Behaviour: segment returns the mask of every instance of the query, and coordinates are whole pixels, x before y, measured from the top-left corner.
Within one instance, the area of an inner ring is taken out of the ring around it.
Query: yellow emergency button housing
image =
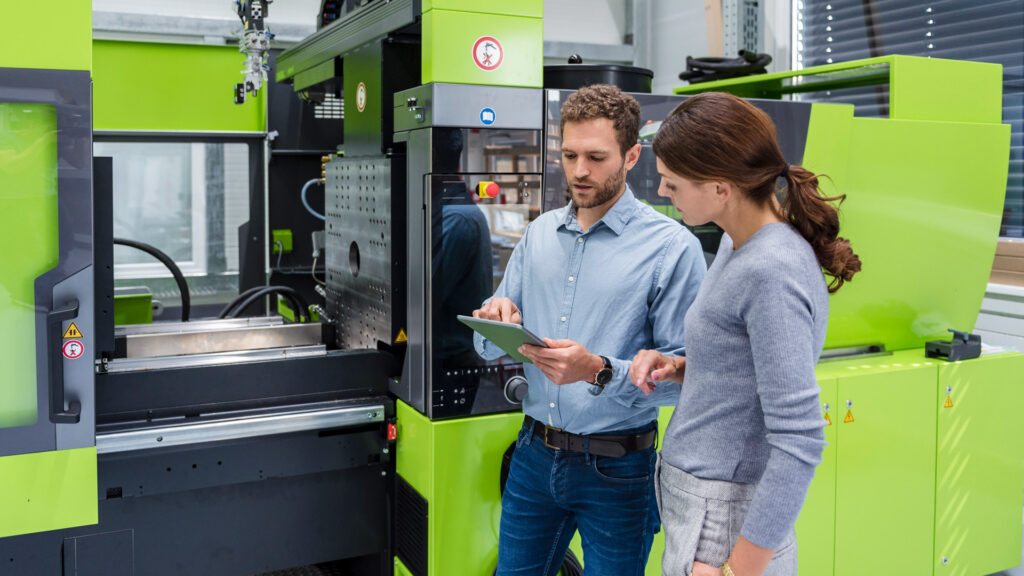
[[[497,197],[500,191],[499,185],[493,181],[481,181],[478,185],[478,196],[481,198],[493,198]]]

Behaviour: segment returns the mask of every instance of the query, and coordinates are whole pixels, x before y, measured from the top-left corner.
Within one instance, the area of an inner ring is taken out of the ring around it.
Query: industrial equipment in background
[[[471,332],[456,321],[493,292],[530,221],[567,201],[561,165],[560,106],[574,90],[591,81],[631,82],[642,111],[641,160],[627,177],[636,197],[675,219],[675,209],[656,193],[659,178],[650,144],[660,122],[686,95],[650,95],[650,71],[571,64],[564,70],[543,70],[542,0],[479,6],[460,0],[322,0],[317,32],[286,52],[266,51],[266,0],[235,4],[254,41],[239,94],[248,107],[267,98],[266,124],[196,138],[204,145],[248,141],[249,211],[237,231],[238,298],[201,316],[192,298],[190,321],[115,326],[113,305],[113,159],[91,157],[89,142],[148,136],[90,133],[89,67],[89,41],[85,10],[57,23],[78,49],[53,53],[47,70],[0,69],[0,144],[27,152],[0,174],[0,184],[26,193],[0,199],[0,220],[17,235],[34,239],[0,276],[0,286],[16,297],[0,301],[0,312],[18,336],[1,349],[10,401],[0,413],[0,560],[0,575],[262,574],[325,573],[414,576],[491,573],[496,562],[502,458],[523,423],[519,405],[528,388],[520,364],[508,358],[484,362],[473,353]],[[869,573],[880,559],[900,574],[991,573],[1019,563],[1023,433],[1013,411],[1023,396],[1011,377],[1024,369],[1021,355],[1005,354],[949,363],[925,357],[926,340],[976,318],[992,251],[1006,169],[1008,130],[999,119],[999,68],[973,63],[891,57],[862,63],[686,86],[679,93],[720,88],[748,97],[775,120],[785,159],[828,174],[837,191],[845,193],[844,230],[871,268],[832,302],[827,346],[863,354],[818,365],[828,448],[797,528],[804,571],[841,576]],[[781,100],[786,93],[890,83],[893,119],[859,119],[851,106]],[[912,238],[948,238],[955,227],[957,250],[940,250]],[[713,258],[720,230],[697,230],[706,253]],[[663,537],[656,538],[647,573],[658,574]],[[938,92],[927,79],[966,78]],[[257,309],[268,295],[279,296],[277,311]],[[266,54],[277,74],[264,91]],[[215,105],[244,112],[220,97]]]
[[[245,78],[243,82],[237,83],[234,90],[234,100],[237,105],[245,103],[249,95],[255,97],[266,80],[269,67],[266,63],[273,35],[266,26],[264,21],[268,14],[269,6],[274,0],[235,0],[236,12],[242,23],[242,29],[238,34],[238,42],[239,52],[246,54],[245,67],[242,72]]]

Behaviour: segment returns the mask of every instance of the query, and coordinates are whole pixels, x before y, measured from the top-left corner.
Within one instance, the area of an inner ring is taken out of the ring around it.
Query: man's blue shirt
[[[628,371],[631,360],[640,349],[656,349],[669,356],[684,355],[683,320],[707,269],[700,243],[685,227],[636,199],[628,187],[607,213],[584,234],[578,222],[573,204],[546,213],[530,224],[511,256],[502,281],[493,297],[509,297],[521,311],[524,327],[541,337],[576,340],[592,353],[610,358],[615,375],[600,395],[591,395],[588,381],[558,386],[532,364],[524,365],[530,389],[523,405],[524,413],[548,425],[578,434],[603,433],[637,427],[657,419],[657,406],[674,405],[680,392],[678,384],[660,383],[649,397],[629,382]],[[474,332],[476,350],[483,358],[494,359],[504,354],[498,347]]]

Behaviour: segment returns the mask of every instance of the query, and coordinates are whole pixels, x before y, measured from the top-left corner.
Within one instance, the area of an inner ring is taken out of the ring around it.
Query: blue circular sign
[[[480,118],[481,122],[485,125],[489,125],[493,124],[496,120],[496,115],[493,109],[489,108],[483,108],[480,113]]]

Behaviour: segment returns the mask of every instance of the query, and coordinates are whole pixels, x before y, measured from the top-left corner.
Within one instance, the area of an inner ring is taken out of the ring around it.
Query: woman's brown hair
[[[810,243],[821,266],[832,279],[829,283],[829,292],[834,293],[861,268],[860,258],[852,251],[848,240],[840,237],[838,211],[831,203],[845,200],[845,195],[824,198],[819,191],[819,176],[798,165],[788,165],[777,143],[775,126],[767,114],[744,100],[730,94],[718,92],[707,92],[687,98],[669,114],[656,134],[653,145],[654,152],[669,170],[694,182],[726,181],[731,183],[750,199],[760,204],[768,203],[776,210],[771,198],[776,192],[776,180],[781,177],[786,181],[786,189],[780,200],[781,212],[778,217],[789,222]]]

